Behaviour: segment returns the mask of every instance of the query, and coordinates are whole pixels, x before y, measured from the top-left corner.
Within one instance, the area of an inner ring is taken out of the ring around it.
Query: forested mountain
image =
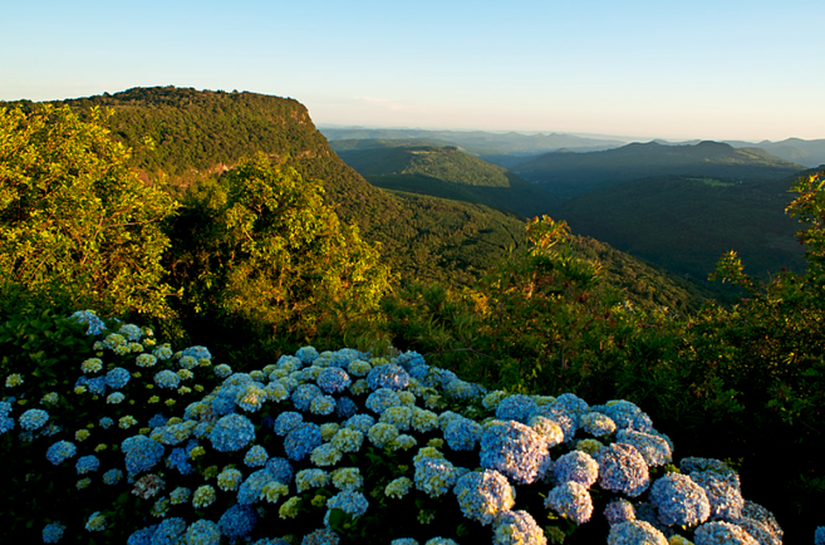
[[[737,148],[750,147],[758,147],[768,152],[777,157],[809,167],[815,167],[825,164],[825,139],[809,140],[805,140],[797,138],[788,138],[788,139],[776,142],[767,141],[763,141],[756,143],[737,141],[729,141],[728,143]]]
[[[365,240],[379,242],[382,260],[404,279],[428,282],[437,280],[452,285],[472,285],[490,267],[524,244],[524,219],[487,207],[530,209],[521,197],[537,191],[513,174],[452,149],[426,154],[437,161],[417,166],[413,178],[382,178],[386,186],[397,191],[386,191],[374,186],[342,161],[310,119],[306,108],[295,100],[251,93],[201,91],[171,87],[134,88],[124,92],[64,101],[82,116],[88,116],[90,108],[99,107],[113,111],[105,122],[115,137],[133,149],[133,160],[147,180],[162,184],[181,197],[191,184],[229,170],[242,159],[261,151],[285,166],[293,167],[303,179],[320,181],[327,201],[345,223],[357,223]],[[613,280],[629,290],[629,296],[639,305],[664,304],[672,307],[693,306],[710,295],[704,290],[670,277],[667,273],[603,248],[600,254],[618,262],[610,268],[636,269],[634,274],[613,276]],[[487,187],[440,180],[426,174],[438,171],[456,175],[469,166],[473,174],[464,179],[483,179]],[[398,149],[369,147],[365,153],[399,153],[408,158],[415,155]],[[537,213],[546,202],[537,198],[534,203]],[[474,136],[481,142],[490,136],[485,133]],[[35,104],[23,102],[24,108],[33,108]],[[348,146],[362,148],[362,143]],[[502,188],[494,184],[511,184]]]
[[[602,187],[625,181],[664,175],[688,175],[739,180],[750,179],[774,179],[787,177],[804,170],[803,166],[772,156],[763,150],[755,148],[736,149],[727,144],[707,141],[692,145],[662,145],[656,142],[631,144],[616,149],[585,153],[556,152],[547,154],[517,166],[513,170],[527,180],[544,185],[548,190],[565,199]]]
[[[742,257],[750,274],[762,277],[779,271],[784,267],[800,271],[804,265],[802,248],[797,239],[798,222],[784,213],[785,208],[792,198],[788,191],[794,179],[762,180],[758,179],[726,180],[707,177],[679,176],[660,176],[620,183],[597,189],[565,201],[551,212],[554,217],[568,221],[574,231],[605,241],[617,248],[656,263],[672,271],[699,279],[706,279],[723,253],[735,249]]]
[[[344,140],[331,142],[331,146],[345,162],[359,172],[372,184],[379,187],[483,204],[496,208],[504,208],[526,217],[530,217],[544,213],[555,203],[554,197],[540,187],[530,183],[502,167],[490,164],[478,158],[466,154],[453,146],[438,146],[407,141],[369,140]]]

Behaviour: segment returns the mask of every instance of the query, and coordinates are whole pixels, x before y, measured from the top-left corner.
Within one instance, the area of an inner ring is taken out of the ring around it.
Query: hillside
[[[559,152],[549,153],[515,167],[514,171],[529,181],[541,184],[561,198],[567,199],[601,187],[632,180],[667,175],[688,175],[739,180],[752,179],[766,180],[783,178],[805,169],[801,166],[773,156],[763,150],[754,148],[735,149],[731,145],[715,142],[701,142],[695,145],[664,145],[654,142],[644,144],[636,143],[605,151],[582,153]]]
[[[737,141],[727,142],[736,148],[749,147],[758,147],[777,157],[809,167],[815,167],[825,164],[825,139],[809,140],[805,140],[797,138],[788,138],[788,139],[776,142],[764,141],[757,143],[753,143]]]
[[[796,240],[798,222],[784,214],[784,208],[793,197],[787,192],[793,179],[767,180],[729,180],[706,177],[676,176],[661,176],[615,184],[570,199],[553,211],[554,217],[568,221],[574,231],[602,240],[619,249],[655,263],[675,272],[703,280],[713,271],[720,256],[727,251],[736,250],[747,265],[747,272],[759,276],[777,272],[783,267],[798,270],[803,269],[802,248]]]
[[[493,207],[507,209],[527,218],[547,211],[554,202],[552,196],[541,188],[526,181],[505,169],[464,153],[453,146],[437,146],[407,141],[332,141],[331,146],[346,163],[360,173],[373,185],[384,188],[482,204]]]
[[[514,214],[498,211],[484,205],[478,191],[486,191],[490,202],[503,209],[506,199],[500,196],[494,199],[495,192],[509,192],[528,183],[487,163],[454,150],[443,150],[435,155],[474,165],[491,177],[486,184],[507,183],[511,186],[455,184],[417,173],[394,184],[395,191],[375,187],[342,161],[310,119],[306,108],[295,100],[257,94],[203,91],[171,87],[134,88],[124,92],[64,101],[82,115],[88,114],[89,108],[100,107],[113,111],[106,124],[117,138],[133,149],[133,161],[148,182],[163,184],[172,193],[183,195],[192,182],[224,172],[237,164],[240,159],[260,151],[296,169],[304,179],[321,181],[326,199],[345,222],[358,224],[364,239],[380,243],[382,258],[402,279],[426,282],[438,281],[452,286],[471,285],[488,269],[524,243],[524,220]],[[607,261],[606,269],[632,266],[637,270],[624,285],[619,274],[613,278],[639,305],[664,304],[672,307],[693,306],[710,295],[691,285],[680,284],[666,273],[605,248],[600,251]],[[425,192],[409,185],[425,176],[429,186]],[[654,278],[642,289],[635,277]],[[457,189],[471,190],[471,195],[457,195]],[[455,163],[448,161],[446,170],[456,171]],[[385,185],[392,188],[395,181],[388,175]],[[23,101],[23,109],[32,108],[34,103]],[[145,145],[146,136],[154,142],[154,146]]]

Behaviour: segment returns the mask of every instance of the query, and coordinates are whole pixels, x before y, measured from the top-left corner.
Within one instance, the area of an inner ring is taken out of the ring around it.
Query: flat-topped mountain
[[[514,171],[529,181],[544,185],[550,191],[564,199],[601,187],[632,180],[667,175],[688,175],[732,179],[777,179],[786,177],[803,170],[803,166],[778,158],[759,148],[736,148],[724,143],[706,141],[691,145],[663,145],[656,142],[631,144],[611,150],[583,153],[549,153],[514,167]]]

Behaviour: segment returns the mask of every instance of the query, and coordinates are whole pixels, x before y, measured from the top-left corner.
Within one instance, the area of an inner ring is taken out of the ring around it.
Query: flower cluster
[[[61,397],[15,416],[13,400],[0,400],[0,434],[18,427],[37,440],[54,424],[57,431],[44,447],[47,462],[81,476],[77,489],[93,488],[98,482],[116,492],[125,491],[141,527],[130,529],[127,544],[248,542],[259,545],[291,543],[328,544],[351,540],[366,528],[381,528],[377,541],[406,545],[414,543],[443,544],[473,542],[544,544],[555,531],[602,517],[610,526],[608,544],[670,543],[781,543],[782,531],[767,510],[742,498],[738,476],[719,460],[683,459],[679,471],[672,467],[673,446],[638,406],[622,399],[592,406],[571,393],[556,397],[494,392],[461,380],[452,372],[430,366],[414,351],[378,358],[350,349],[324,353],[308,346],[261,369],[235,373],[228,364],[212,366],[210,350],[197,346],[175,353],[169,345],[156,345],[148,330],[122,323],[115,332],[93,326],[93,314],[78,314],[97,340],[98,354],[73,368],[83,376],[69,383],[83,400],[95,401],[103,412],[88,423],[57,422],[52,407]],[[82,523],[72,527],[56,520],[41,528],[44,543],[55,543],[76,532],[100,533],[113,543],[124,525],[107,518],[114,510],[89,498]],[[7,388],[20,388],[25,376],[6,379]],[[216,380],[207,390],[201,371]],[[551,521],[545,530],[536,522]]]

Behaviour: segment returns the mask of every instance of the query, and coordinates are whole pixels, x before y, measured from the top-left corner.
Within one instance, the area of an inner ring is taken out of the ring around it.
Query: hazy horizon
[[[429,130],[470,130],[612,135],[673,140],[741,140],[751,142],[825,138],[825,113],[819,92],[824,83],[825,42],[804,26],[825,16],[825,2],[792,0],[779,4],[762,0],[678,3],[643,0],[632,4],[593,0],[571,3],[517,0],[500,4],[423,0],[413,5],[366,1],[309,3],[242,0],[230,6],[213,1],[145,2],[136,7],[96,1],[65,3],[50,0],[6,5],[4,13],[10,23],[0,37],[0,100],[60,100],[160,85],[231,91],[236,89],[293,98],[307,106],[314,122],[319,126],[418,127]]]

